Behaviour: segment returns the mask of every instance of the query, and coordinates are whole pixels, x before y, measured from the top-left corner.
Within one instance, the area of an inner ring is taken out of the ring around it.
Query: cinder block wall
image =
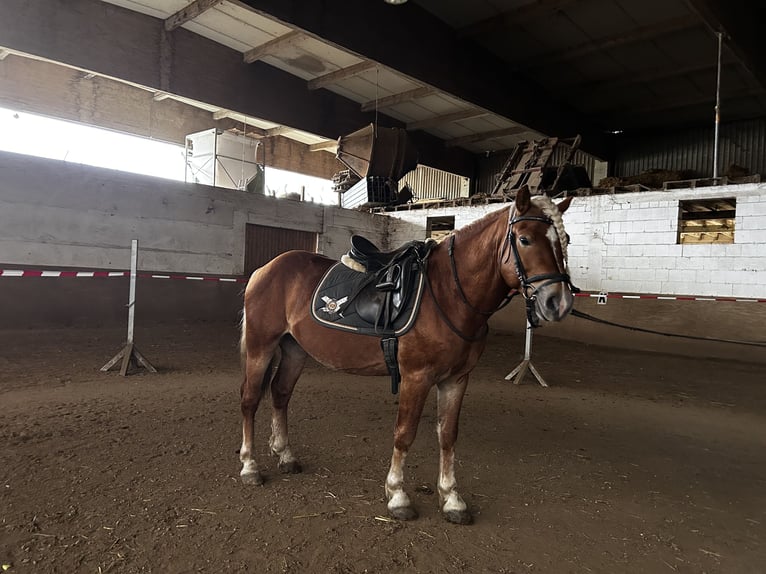
[[[687,190],[591,196],[575,199],[565,218],[567,230],[572,238],[570,250],[570,270],[583,288],[594,291],[750,298],[766,298],[766,183]],[[731,244],[677,244],[679,200],[736,197],[735,242]]]
[[[766,299],[766,184],[755,184],[690,190],[576,197],[563,218],[572,240],[569,250],[570,270],[574,283],[585,291],[633,294],[653,294]],[[606,306],[597,305],[594,299],[576,297],[574,308],[606,320],[640,328],[678,334],[736,340],[766,341],[766,303],[708,301],[609,299]],[[666,337],[621,329],[571,317],[560,323],[537,330],[538,334],[602,345],[657,351],[766,362],[764,348]],[[735,244],[676,245],[679,200],[715,197],[736,197]],[[428,217],[455,216],[455,226],[459,228],[504,205],[496,205],[390,212],[389,241],[392,246],[405,241],[425,238]],[[522,334],[525,324],[524,306],[519,299],[491,318],[490,324],[495,330]],[[523,352],[523,337],[519,337],[517,352]]]

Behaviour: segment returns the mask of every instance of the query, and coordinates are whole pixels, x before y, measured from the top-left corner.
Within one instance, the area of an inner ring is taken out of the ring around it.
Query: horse
[[[427,261],[426,284],[419,312],[411,329],[399,339],[399,362],[401,385],[390,466],[384,485],[389,516],[399,520],[414,520],[418,515],[404,489],[404,462],[415,436],[424,405],[432,387],[436,386],[438,419],[437,432],[440,449],[438,487],[441,514],[451,523],[470,524],[473,518],[458,490],[454,470],[459,415],[469,376],[485,348],[489,316],[519,292],[526,301],[528,319],[533,324],[562,320],[571,310],[574,290],[567,270],[567,237],[562,218],[571,201],[571,196],[556,204],[546,196],[533,196],[523,187],[513,202],[452,233],[432,249]],[[264,479],[253,455],[254,419],[261,398],[270,391],[272,405],[270,449],[278,458],[278,470],[283,473],[297,473],[303,470],[288,441],[288,404],[308,355],[330,369],[361,375],[380,376],[388,373],[378,338],[330,329],[311,319],[309,307],[314,288],[335,261],[319,254],[294,250],[279,255],[252,273],[245,290],[240,346],[244,377],[241,387],[242,441],[239,455],[242,466],[240,477],[245,484],[263,485]]]

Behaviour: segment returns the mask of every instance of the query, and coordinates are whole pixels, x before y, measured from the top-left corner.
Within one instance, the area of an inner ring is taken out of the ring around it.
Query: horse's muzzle
[[[568,315],[573,305],[573,295],[567,284],[560,282],[553,284],[547,285],[538,290],[536,294],[535,309],[539,318],[545,321],[551,322],[560,321]]]

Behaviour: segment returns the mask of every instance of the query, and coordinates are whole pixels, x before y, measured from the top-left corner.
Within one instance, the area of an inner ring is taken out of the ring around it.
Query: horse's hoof
[[[452,523],[464,525],[472,524],[473,520],[472,515],[466,510],[461,511],[457,510],[450,510],[443,513],[446,520]]]
[[[294,461],[279,463],[278,468],[281,473],[286,474],[296,474],[302,472],[302,467],[299,462],[294,460]]]
[[[414,520],[418,518],[418,513],[411,507],[396,507],[398,508],[389,509],[389,515],[393,518],[397,520],[405,521],[409,521]]]
[[[264,483],[264,479],[260,472],[255,471],[257,472],[253,472],[240,475],[243,484],[248,485],[262,486]]]

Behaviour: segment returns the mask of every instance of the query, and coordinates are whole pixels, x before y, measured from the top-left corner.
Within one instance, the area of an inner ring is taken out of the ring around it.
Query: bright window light
[[[50,118],[0,107],[0,151],[4,151],[164,178],[183,182],[185,178],[185,150],[182,146],[72,122]],[[331,205],[338,205],[338,196],[332,189],[332,181],[286,171],[266,166],[265,174],[266,194],[278,197],[300,198],[302,194],[306,201]]]
[[[180,181],[184,181],[184,148],[181,146],[61,120],[0,108],[0,150],[153,176]]]

